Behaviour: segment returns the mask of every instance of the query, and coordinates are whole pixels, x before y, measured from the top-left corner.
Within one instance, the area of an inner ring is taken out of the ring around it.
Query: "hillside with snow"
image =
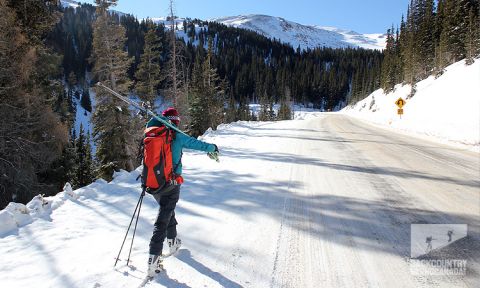
[[[340,48],[355,47],[359,47],[367,49],[374,49],[383,50],[385,46],[385,38],[383,34],[361,34],[354,31],[346,30],[333,27],[312,26],[299,24],[279,17],[275,17],[264,15],[242,15],[236,16],[210,19],[213,21],[221,23],[229,26],[251,30],[270,38],[274,38],[290,45],[295,48],[299,47],[303,49],[321,47]]]
[[[411,85],[397,85],[393,92],[385,94],[382,89],[377,90],[363,100],[354,105],[344,108],[341,112],[367,121],[420,135],[430,136],[445,142],[464,144],[475,147],[479,150],[480,140],[480,60],[476,60],[474,64],[467,66],[463,60],[446,68],[444,74],[436,79],[432,76],[416,84],[416,93],[410,99]],[[401,118],[397,114],[398,107],[394,104],[399,97],[407,101],[403,108],[405,113]]]
[[[209,21],[216,22],[232,27],[250,30],[260,34],[271,39],[276,39],[295,48],[299,47],[302,49],[322,47],[337,48],[353,48],[357,47],[361,48],[383,50],[385,46],[386,39],[384,34],[361,34],[351,30],[340,29],[335,27],[311,26],[299,24],[279,17],[275,17],[264,15],[247,15],[245,16],[236,16],[210,19]],[[183,18],[176,18],[175,25],[179,37],[185,37],[183,31]],[[171,23],[166,17],[150,18],[156,23],[170,27]],[[197,31],[201,28],[197,27]]]

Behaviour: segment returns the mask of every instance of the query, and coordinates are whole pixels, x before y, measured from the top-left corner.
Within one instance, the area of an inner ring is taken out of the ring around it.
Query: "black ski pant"
[[[149,253],[153,255],[161,255],[163,247],[163,243],[166,237],[169,239],[174,239],[177,235],[176,225],[178,224],[175,218],[175,211],[176,204],[179,200],[180,188],[180,184],[172,190],[164,194],[160,195],[153,195],[158,204],[160,205],[158,215],[155,223],[152,237],[150,242],[149,249]]]

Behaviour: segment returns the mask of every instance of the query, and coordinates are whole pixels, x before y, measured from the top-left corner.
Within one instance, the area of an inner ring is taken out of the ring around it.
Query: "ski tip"
[[[154,276],[146,276],[143,281],[142,281],[138,287],[141,288],[141,287],[145,287],[147,284],[148,283],[154,279]]]

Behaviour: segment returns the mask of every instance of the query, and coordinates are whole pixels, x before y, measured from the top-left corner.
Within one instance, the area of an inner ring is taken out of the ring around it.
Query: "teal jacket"
[[[172,152],[172,157],[173,167],[177,169],[175,169],[175,174],[180,175],[182,174],[182,165],[181,161],[183,148],[197,150],[207,152],[215,152],[215,145],[207,143],[185,135],[180,133],[175,133],[175,137],[173,141],[171,146]],[[159,126],[163,126],[163,124],[159,121],[153,118],[147,123],[146,127]],[[170,121],[167,118],[161,117],[168,121]]]

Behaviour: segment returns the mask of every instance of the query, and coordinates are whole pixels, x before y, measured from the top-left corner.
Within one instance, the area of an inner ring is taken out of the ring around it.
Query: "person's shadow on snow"
[[[154,281],[157,283],[161,284],[166,287],[177,288],[191,288],[191,287],[184,283],[179,282],[178,280],[169,278],[168,273],[165,271],[163,271],[156,277]]]
[[[192,257],[191,252],[187,249],[180,249],[177,254],[176,258],[190,266],[196,270],[200,273],[209,277],[219,283],[222,287],[235,288],[242,288],[242,286],[235,282],[229,279],[217,272],[213,271],[209,268],[205,266],[201,263],[197,261]]]

